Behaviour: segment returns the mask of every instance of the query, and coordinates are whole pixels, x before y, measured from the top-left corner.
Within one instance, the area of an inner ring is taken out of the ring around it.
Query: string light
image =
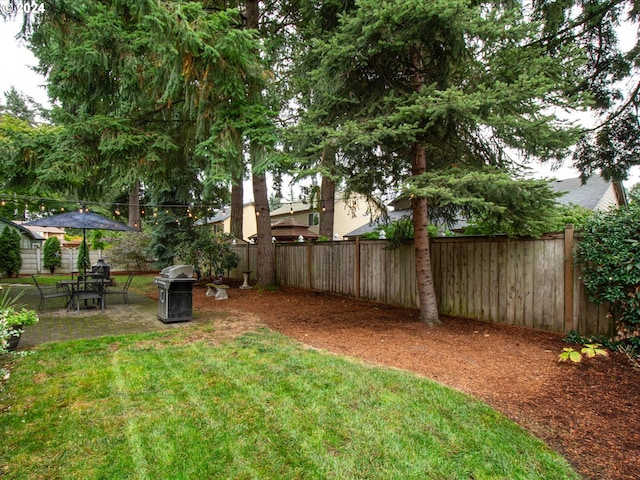
[[[104,202],[82,201],[56,198],[38,197],[23,195],[13,194],[9,197],[0,198],[0,205],[4,207],[13,203],[19,210],[24,206],[24,214],[28,215],[30,207],[41,212],[47,212],[48,208],[53,210],[57,207],[51,205],[58,204],[57,210],[62,213],[67,211],[66,207],[59,204],[74,204],[81,205],[76,209],[80,212],[88,212],[90,207],[101,209],[111,210],[115,216],[121,216],[123,211],[128,211],[133,205],[126,203],[112,203],[110,208]],[[182,209],[186,208],[185,215],[194,222],[199,218],[208,218],[197,214],[201,212],[213,212],[213,216],[220,213],[226,216],[228,208],[233,208],[234,204],[222,206],[208,205],[204,203],[168,204],[139,203],[138,205],[141,217],[152,216],[155,220],[160,212],[164,209],[165,213],[175,218],[175,209]],[[263,205],[252,202],[257,218],[262,214],[258,210],[268,209],[269,205]],[[293,205],[296,201],[281,202],[282,207],[288,205],[290,215],[296,214]],[[322,201],[322,211],[327,211]],[[197,206],[197,210],[193,212],[192,208]],[[176,219],[177,224],[181,222]]]

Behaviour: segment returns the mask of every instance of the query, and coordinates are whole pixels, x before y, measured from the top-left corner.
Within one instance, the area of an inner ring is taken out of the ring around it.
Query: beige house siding
[[[346,199],[339,193],[335,201],[334,212],[334,235],[337,235],[340,240],[348,233],[368,223],[372,220],[370,215],[367,214],[367,205],[365,197],[357,195],[353,195]],[[299,202],[292,203],[288,203],[277,209],[271,212],[272,223],[283,218],[292,217],[297,221],[305,225],[309,225],[309,230],[315,233],[319,233],[319,225],[310,225],[310,214],[315,212],[322,216],[321,210],[319,212],[316,205],[312,211],[310,204]]]
[[[604,195],[602,197],[598,202],[594,209],[595,210],[606,210],[613,206],[618,206],[619,204],[615,189],[613,184],[610,184]]]
[[[343,199],[336,201],[334,216],[334,233],[342,240],[345,235],[358,228],[371,222],[372,218],[370,214],[367,214],[367,203],[363,197],[350,198],[348,203]]]
[[[249,237],[257,232],[257,224],[255,214],[255,208],[253,203],[244,204],[243,211],[243,240],[247,242]],[[213,233],[231,233],[231,217],[229,216],[220,222],[210,223],[207,224]]]
[[[243,240],[247,242],[249,237],[257,233],[257,222],[255,212],[255,207],[253,203],[245,205],[243,212]],[[230,231],[230,219],[227,221],[229,222],[228,231]]]

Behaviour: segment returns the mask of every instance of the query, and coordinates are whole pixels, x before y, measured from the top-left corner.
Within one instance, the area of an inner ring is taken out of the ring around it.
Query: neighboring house
[[[7,226],[15,230],[20,234],[21,248],[26,249],[41,248],[45,240],[43,236],[31,231],[25,227],[3,217],[0,217],[0,232]]]
[[[368,208],[366,198],[360,195],[354,194],[347,197],[340,193],[336,194],[334,209],[334,220],[333,237],[340,240],[349,232],[371,222],[372,218],[371,214],[367,212]],[[322,215],[322,209],[321,205],[313,205],[299,201],[285,204],[281,207],[271,212],[272,224],[277,222],[286,218],[292,218],[299,224],[308,226],[310,232],[319,233],[320,216]]]
[[[60,241],[62,245],[65,241],[64,237],[65,231],[63,228],[51,227],[33,226],[29,225],[24,227],[33,232],[41,236],[46,240],[52,237],[57,237]],[[14,223],[21,225],[25,222],[22,221],[14,221]]]
[[[627,206],[627,199],[625,189],[621,182],[609,182],[598,176],[593,176],[583,185],[580,178],[571,178],[551,181],[549,185],[552,190],[566,193],[556,201],[563,205],[577,205],[592,210],[605,210],[612,206]],[[388,213],[391,220],[396,220],[401,217],[411,215],[410,202],[406,199],[398,199],[390,205],[395,209]],[[373,231],[379,226],[379,222],[372,222],[346,234],[345,237],[352,239]],[[457,224],[449,229],[453,231],[460,231],[467,224],[462,218]]]
[[[593,176],[583,185],[580,178],[571,178],[553,181],[549,184],[552,189],[558,192],[567,192],[557,200],[564,205],[575,204],[591,210],[605,210],[612,206],[623,206],[627,205],[627,199],[625,190],[623,186],[620,182],[613,182],[607,181],[599,176]]]
[[[348,240],[354,240],[358,237],[360,237],[375,230],[378,226],[385,223],[386,221],[391,222],[397,221],[401,219],[406,216],[411,216],[411,209],[408,210],[392,210],[388,212],[386,219],[380,218],[364,225],[344,235],[344,238]]]
[[[203,221],[198,221],[195,225],[206,225],[215,233],[231,233],[231,211],[230,207],[225,207],[216,213],[216,215],[207,218]],[[243,206],[243,234],[244,238],[238,240],[248,241],[249,238],[257,232],[257,226],[254,203],[248,203]]]

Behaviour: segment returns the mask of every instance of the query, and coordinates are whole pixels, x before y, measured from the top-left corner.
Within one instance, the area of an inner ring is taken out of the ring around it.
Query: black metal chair
[[[72,302],[75,306],[76,310],[80,311],[80,304],[83,299],[86,305],[88,300],[92,300],[95,304],[96,300],[100,305],[101,309],[105,310],[104,294],[102,280],[101,278],[99,282],[86,278],[86,275],[83,279],[79,274],[77,283],[72,294],[73,295]]]
[[[64,285],[60,286],[44,286],[39,283],[35,275],[31,274],[34,283],[38,290],[40,295],[40,303],[37,311],[41,311],[44,305],[45,300],[57,298],[65,298],[65,303],[68,304],[69,300],[69,291]]]
[[[122,295],[126,305],[128,302],[128,291],[132,281],[134,274],[130,273],[128,276],[126,281],[121,289],[115,288],[111,285],[107,285],[105,291],[105,295],[118,294]]]

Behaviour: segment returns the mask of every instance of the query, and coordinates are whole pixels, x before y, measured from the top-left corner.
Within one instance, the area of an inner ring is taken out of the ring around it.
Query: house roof
[[[35,233],[46,233],[59,235],[60,234],[64,234],[65,232],[64,228],[54,227],[38,226],[28,225],[24,225],[24,227],[31,231]],[[25,221],[14,221],[15,224],[22,225]]]
[[[199,219],[193,224],[197,226],[202,226],[208,224],[219,223],[223,222],[231,217],[231,206],[224,206],[219,210],[214,215],[205,219]],[[253,202],[243,203],[243,210],[249,207],[255,206]]]
[[[612,186],[612,182],[604,180],[601,176],[591,176],[584,185],[579,177],[557,180],[550,182],[549,185],[554,191],[567,193],[557,199],[558,203],[565,205],[574,204],[592,210],[596,209],[609,190]],[[623,190],[621,189],[615,191],[617,204],[622,205],[626,203],[625,199],[620,197]]]
[[[34,232],[23,226],[4,217],[0,217],[0,223],[4,223],[17,229],[22,233],[23,233],[33,240],[38,240],[40,241],[45,240],[43,236],[36,232]]]
[[[287,203],[276,209],[269,214],[274,217],[287,214],[303,212],[310,210],[311,204],[307,202],[298,201],[294,202]]]
[[[344,237],[349,238],[354,237],[358,237],[363,235],[374,231],[377,227],[383,223],[382,217],[369,223],[368,223],[344,235]],[[392,221],[400,220],[402,218],[406,216],[411,216],[411,210],[394,210],[388,212],[388,219]]]
[[[299,236],[301,236],[305,239],[309,239],[314,240],[319,238],[319,234],[310,231],[308,226],[297,221],[292,217],[286,217],[272,223],[271,230],[272,228],[272,235],[277,241],[284,242],[293,242],[298,240]],[[258,234],[253,234],[250,238],[256,239]]]
[[[231,210],[229,207],[225,207],[218,211],[212,216],[205,219],[198,219],[193,225],[200,226],[208,224],[219,223],[223,222],[231,216]]]

